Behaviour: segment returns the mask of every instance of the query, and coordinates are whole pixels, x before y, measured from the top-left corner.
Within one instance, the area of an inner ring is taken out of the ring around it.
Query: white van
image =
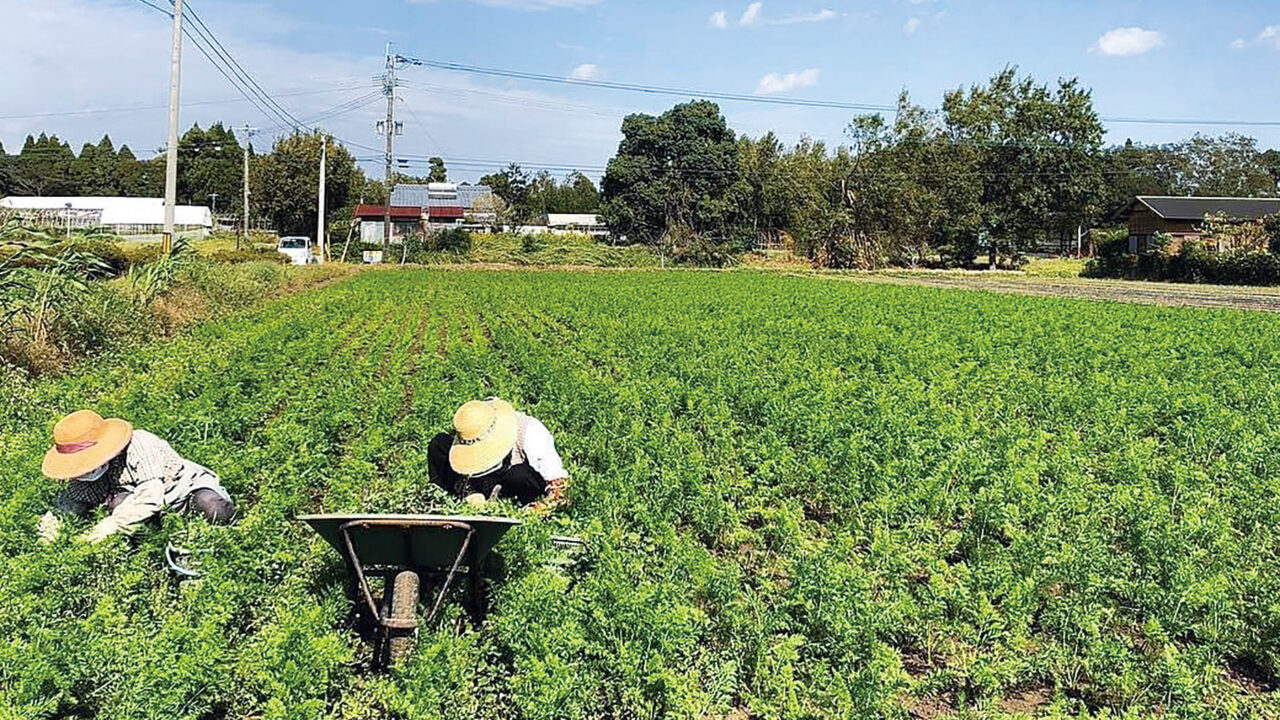
[[[309,236],[287,236],[280,239],[277,247],[277,251],[289,257],[291,264],[301,266],[315,262],[315,257],[311,249]]]

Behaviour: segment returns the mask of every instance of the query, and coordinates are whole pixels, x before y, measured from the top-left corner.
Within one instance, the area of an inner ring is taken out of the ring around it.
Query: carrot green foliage
[[[1275,716],[1280,650],[1280,393],[1280,321],[1268,315],[1099,304],[738,272],[512,272],[418,269],[375,271],[200,327],[167,345],[147,347],[75,376],[0,389],[0,717],[145,718],[904,718],[919,715],[1231,718]],[[374,673],[337,553],[290,518],[301,512],[462,510],[428,482],[425,443],[463,400],[497,394],[543,420],[554,433],[571,474],[570,505],[548,520],[531,517],[504,540],[487,623],[469,628],[455,596],[400,667]],[[86,547],[66,533],[49,547],[37,544],[34,526],[58,490],[37,472],[54,420],[81,405],[130,419],[221,474],[243,513],[231,528],[173,516],[130,537]],[[163,547],[178,537],[203,558],[204,578],[180,583],[165,570]],[[582,536],[588,549],[567,558],[547,542],[553,533]]]

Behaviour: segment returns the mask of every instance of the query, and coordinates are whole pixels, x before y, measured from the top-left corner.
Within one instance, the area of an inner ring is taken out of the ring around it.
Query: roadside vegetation
[[[1171,236],[1158,232],[1142,252],[1130,251],[1127,234],[1122,231],[1103,235],[1098,248],[1098,257],[1090,261],[1084,272],[1085,276],[1236,285],[1280,285],[1280,215],[1272,215],[1255,222],[1232,222],[1224,217],[1207,216],[1202,226],[1204,233],[1202,238],[1185,240],[1175,245]]]
[[[1274,718],[1280,651],[1277,488],[1277,319],[1263,314],[1178,310],[850,283],[765,273],[579,273],[420,269],[375,271],[198,327],[169,345],[133,348],[114,362],[32,385],[0,409],[0,699],[10,717],[193,718],[576,718],[1028,717]],[[372,673],[365,629],[353,619],[339,555],[290,517],[312,511],[414,512],[459,509],[426,479],[423,438],[446,427],[458,401],[495,393],[548,422],[571,470],[570,505],[550,520],[532,519],[506,539],[489,622],[467,630],[455,597],[438,623],[421,629],[416,652],[392,674]],[[175,517],[104,546],[37,545],[33,527],[58,488],[35,477],[54,419],[82,405],[126,418],[171,440],[181,453],[217,469],[244,513],[233,527],[213,527]],[[178,584],[164,566],[164,543],[177,539],[203,559],[204,578]],[[580,535],[588,549],[567,558],[550,549],[549,534]]]
[[[21,382],[21,378],[65,371],[86,358],[141,345],[174,334],[196,322],[249,308],[267,299],[315,285],[352,272],[352,267],[294,268],[280,265],[283,257],[273,249],[247,248],[238,251],[213,248],[206,257],[180,239],[172,256],[161,257],[155,244],[122,245],[109,236],[57,238],[21,227],[13,218],[0,217],[0,373],[10,382]]]

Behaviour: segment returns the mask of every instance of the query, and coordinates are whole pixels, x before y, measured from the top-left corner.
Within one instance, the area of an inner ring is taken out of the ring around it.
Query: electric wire
[[[513,79],[650,94],[686,97],[696,97],[743,102],[817,108],[897,113],[900,108],[896,105],[817,100],[789,97],[774,97],[722,91],[699,90],[658,85],[572,78],[542,73],[487,67],[397,55],[396,59],[404,64],[427,67],[441,70]],[[1219,127],[1280,127],[1280,120],[1201,119],[1116,116],[1099,116],[1100,121],[1115,124],[1132,124]]]

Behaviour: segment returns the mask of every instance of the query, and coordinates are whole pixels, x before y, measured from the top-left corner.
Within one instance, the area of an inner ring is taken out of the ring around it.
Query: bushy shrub
[[[129,265],[145,264],[154,262],[159,259],[161,252],[161,247],[159,243],[149,243],[128,246],[120,248],[121,251]]]
[[[472,246],[472,238],[469,232],[460,228],[452,228],[431,234],[428,239],[427,244],[428,249],[437,252],[449,252],[457,254],[464,254],[470,251]]]
[[[113,239],[104,237],[75,237],[57,244],[54,248],[55,253],[72,250],[92,255],[102,262],[104,266],[103,271],[110,276],[118,275],[126,271],[129,265],[129,259],[127,255]]]
[[[674,262],[684,264],[708,267],[729,267],[739,263],[745,249],[733,240],[714,238],[702,233],[692,232],[685,228],[674,227],[668,230],[663,239],[664,248]]]
[[[526,233],[521,236],[521,251],[525,253],[531,253],[536,252],[544,248],[546,244],[544,239],[541,234],[531,233]]]
[[[0,301],[4,322],[0,327],[0,363],[36,376],[66,370],[79,360],[118,348],[143,343],[178,331],[205,318],[252,307],[263,300],[351,272],[350,266],[333,265],[289,268],[274,260],[237,263],[222,263],[199,260],[189,253],[143,265],[131,266],[126,276],[107,282],[85,282],[78,277],[83,272],[59,273],[48,270],[22,268],[18,271],[36,276],[15,286]]]
[[[96,271],[100,276],[114,276],[123,273],[129,266],[130,260],[127,254],[112,240],[100,237],[74,237],[70,239],[44,242],[37,253],[26,252],[17,257],[17,250],[26,244],[13,244],[0,247],[0,263],[12,259],[12,264],[18,267],[38,269],[47,267],[59,258],[72,254],[90,256],[101,262]]]
[[[1201,240],[1189,239],[1182,243],[1175,254],[1160,252],[1137,254],[1100,255],[1086,265],[1084,275],[1092,277],[1105,277],[1140,280],[1160,280],[1177,282],[1240,285],[1280,285],[1280,257],[1270,252],[1254,249],[1237,249],[1218,252],[1210,251]]]
[[[1129,233],[1127,227],[1109,230],[1096,230],[1092,232],[1095,243],[1096,256],[1104,258],[1112,258],[1129,253]]]

